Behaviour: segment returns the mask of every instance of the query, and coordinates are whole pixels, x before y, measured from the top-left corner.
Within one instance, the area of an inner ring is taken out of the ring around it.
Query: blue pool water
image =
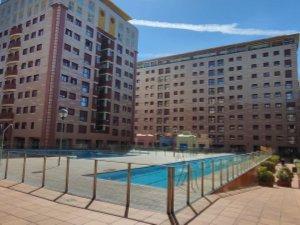
[[[144,185],[161,188],[167,188],[167,166],[171,166],[175,167],[175,185],[178,186],[182,185],[186,181],[187,175],[187,162],[179,162],[177,163],[167,164],[162,166],[158,165],[132,169],[131,172],[131,180],[132,184],[140,185]],[[127,170],[122,170],[118,171],[102,173],[98,174],[98,178],[101,179],[117,181],[122,182],[127,182],[127,177],[128,173]],[[192,173],[192,180],[202,176],[201,171],[201,165],[200,160],[187,161],[191,165]],[[220,163],[220,159],[222,159],[222,167],[225,167],[226,163],[232,163],[232,156],[222,156],[220,157],[215,157],[213,158],[215,162],[214,165],[215,171],[219,171],[221,166]],[[211,162],[212,158],[206,158],[208,159],[203,159],[204,163],[204,175],[210,174],[212,170],[212,164]]]

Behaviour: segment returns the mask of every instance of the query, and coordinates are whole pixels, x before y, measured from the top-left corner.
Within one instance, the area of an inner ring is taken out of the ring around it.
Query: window
[[[292,62],[289,58],[288,60],[285,60],[284,63],[285,67],[291,67],[292,66]]]
[[[79,125],[78,128],[78,133],[86,133],[87,131],[87,127],[82,125]]]
[[[80,105],[83,107],[88,107],[89,100],[88,97],[82,96],[80,101]]]
[[[85,48],[90,51],[94,50],[93,49],[93,42],[87,39],[85,41]]]
[[[41,21],[39,22],[44,21],[45,17],[45,14],[44,14],[40,16],[39,21]]]
[[[62,90],[60,92],[60,97],[63,98],[67,98],[67,92]]]
[[[285,73],[285,78],[292,78],[292,70],[286,70]]]
[[[93,28],[92,28],[88,26],[86,26],[86,35],[92,38],[93,38],[93,34],[94,32]]]
[[[88,78],[86,79],[90,79],[91,71],[89,68],[84,67],[83,70],[83,77]]]
[[[71,64],[71,68],[75,70],[78,70],[78,64],[77,64],[73,62]]]
[[[42,49],[42,44],[38,44],[40,45],[37,45],[37,51],[43,50]]]
[[[67,51],[71,52],[71,46],[65,43],[64,45],[64,49]]]
[[[70,83],[76,85],[77,85],[77,79],[72,77],[71,76],[71,80]]]
[[[36,97],[37,95],[37,90],[33,90],[32,93],[32,97]]]
[[[82,22],[80,20],[76,19],[75,22],[76,25],[80,27],[82,26]]]
[[[90,86],[89,83],[85,82],[82,82],[82,89],[81,87],[82,92],[87,93],[89,93]]]
[[[67,75],[61,74],[61,81],[68,82],[69,78]]]
[[[32,24],[36,24],[38,22],[38,18],[34,18],[32,22]]]
[[[69,95],[69,99],[74,100],[76,100],[76,94],[75,93],[71,93],[70,91]]]
[[[79,117],[79,121],[83,122],[87,122],[88,117],[88,113],[89,112],[85,111],[80,110]]]
[[[72,33],[73,33],[71,30],[67,29],[65,30],[65,34],[71,37],[72,37]]]
[[[30,96],[30,91],[26,91],[24,96],[25,98],[29,98]]]
[[[80,41],[81,38],[79,34],[74,33],[74,39],[78,41]]]
[[[42,29],[41,28],[38,32],[38,36],[42,36],[44,34],[44,30]]]
[[[35,66],[40,66],[41,62],[40,58],[39,60],[38,58],[35,62]]]
[[[30,109],[30,113],[35,113],[36,111],[36,106],[31,106]]]
[[[263,52],[263,57],[268,57],[269,55],[268,51],[267,53],[266,51],[264,54]]]
[[[287,57],[291,56],[291,49],[285,49],[284,52],[284,56]]]
[[[67,21],[72,22],[74,21],[74,17],[72,15],[68,14],[67,15]]]

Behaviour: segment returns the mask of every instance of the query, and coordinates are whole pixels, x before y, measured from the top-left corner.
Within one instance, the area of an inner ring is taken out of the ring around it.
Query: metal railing
[[[128,217],[129,207],[137,208],[164,211],[171,216],[178,210],[194,202],[204,196],[212,193],[257,165],[268,158],[269,154],[261,152],[256,152],[240,155],[228,155],[210,158],[206,158],[160,165],[118,161],[105,159],[80,159],[69,156],[61,156],[62,162],[60,166],[57,165],[57,156],[36,154],[25,152],[6,152],[5,163],[1,163],[0,172],[2,179],[6,179],[13,180],[20,183],[25,183],[42,188],[46,188],[66,194],[71,194],[83,197],[90,198],[91,202],[85,207],[87,208],[96,200],[122,205],[124,208],[124,216]],[[104,174],[114,175],[119,172],[120,179],[109,179],[100,177]],[[143,180],[148,182],[139,182]]]

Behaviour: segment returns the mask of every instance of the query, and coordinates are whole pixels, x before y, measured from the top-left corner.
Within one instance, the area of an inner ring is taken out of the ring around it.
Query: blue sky
[[[250,28],[259,30],[258,34],[251,34],[246,30],[247,35],[235,34],[240,32],[233,32],[234,34],[216,32],[199,32],[187,30],[158,28],[142,26],[137,26],[140,34],[139,43],[139,59],[144,59],[207,48],[257,39],[269,37],[271,35],[258,35],[270,30],[281,31],[300,31],[300,0],[124,0],[113,0],[116,4],[127,12],[133,19],[166,22],[170,23],[199,24],[215,24],[220,25],[237,23],[237,27],[243,31]]]

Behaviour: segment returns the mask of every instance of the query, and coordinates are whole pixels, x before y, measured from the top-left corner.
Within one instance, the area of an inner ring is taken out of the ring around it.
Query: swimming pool
[[[131,180],[132,184],[139,185],[143,185],[155,187],[160,188],[167,188],[167,167],[171,166],[175,168],[175,175],[174,177],[176,186],[180,186],[186,181],[187,177],[187,164],[191,165],[192,174],[191,175],[192,180],[202,176],[201,167],[201,161],[204,161],[204,175],[209,175],[212,171],[212,159],[214,159],[214,171],[220,171],[221,168],[225,168],[226,165],[232,165],[233,161],[232,155],[228,155],[224,156],[203,159],[201,160],[193,160],[185,162],[180,162],[162,165],[146,166],[147,167],[136,168],[131,170]],[[119,171],[107,172],[98,174],[98,179],[111,180],[121,182],[127,182],[128,170],[120,170]]]

